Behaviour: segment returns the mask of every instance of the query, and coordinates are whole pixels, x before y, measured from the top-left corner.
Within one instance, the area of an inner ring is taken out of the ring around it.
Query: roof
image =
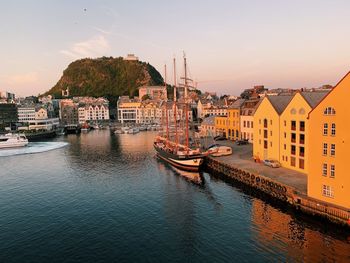
[[[306,101],[307,101],[311,108],[313,108],[330,92],[328,91],[323,91],[321,92],[302,92],[300,93]]]
[[[280,95],[278,96],[268,96],[266,97],[270,102],[275,109],[278,114],[280,115],[284,110],[287,106],[293,97],[292,95]]]
[[[243,104],[245,101],[245,99],[239,99],[237,100],[231,105],[228,107],[232,109],[233,108],[241,108]]]
[[[208,117],[203,120],[202,125],[209,125],[214,126],[215,124],[215,116],[210,116]]]

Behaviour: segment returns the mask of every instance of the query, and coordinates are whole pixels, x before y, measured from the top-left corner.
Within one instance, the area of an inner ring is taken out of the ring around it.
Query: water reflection
[[[311,228],[307,227],[305,223],[292,217],[291,215],[282,212],[258,199],[254,199],[252,205],[252,221],[254,225],[253,230],[255,236],[259,241],[262,248],[269,248],[274,251],[285,251],[286,261],[309,262],[350,262],[350,251],[349,243],[344,240],[324,234]]]

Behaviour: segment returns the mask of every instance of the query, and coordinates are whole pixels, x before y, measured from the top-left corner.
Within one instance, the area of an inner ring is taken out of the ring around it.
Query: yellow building
[[[309,127],[310,133],[308,154],[309,154],[308,196],[344,207],[350,209],[350,184],[349,167],[347,163],[347,159],[350,155],[350,108],[348,104],[350,92],[350,71],[336,86],[309,114]]]
[[[221,135],[225,137],[227,137],[227,126],[228,120],[227,116],[215,116],[215,126],[216,134]]]
[[[253,154],[254,158],[262,160],[265,159],[271,159],[280,160],[280,116],[286,107],[292,99],[292,95],[282,95],[280,96],[266,96],[261,102],[259,106],[256,110],[254,114],[254,123]]]
[[[312,109],[314,107],[326,96],[327,92],[297,92],[282,113],[280,117],[280,155],[279,160],[282,166],[291,169],[301,172],[307,173],[308,169],[308,155],[306,151],[308,147],[309,139],[308,114]]]
[[[227,133],[227,138],[231,140],[238,140],[241,138],[240,123],[241,109],[245,101],[245,99],[237,99],[233,104],[229,106],[227,112],[228,112],[227,119],[227,130],[226,135]]]

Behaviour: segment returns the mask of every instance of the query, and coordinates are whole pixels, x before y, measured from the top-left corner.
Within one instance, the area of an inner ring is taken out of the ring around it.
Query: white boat
[[[27,145],[28,145],[28,140],[24,134],[15,134],[7,133],[9,134],[1,135],[0,136],[0,149],[5,148],[23,147]]]

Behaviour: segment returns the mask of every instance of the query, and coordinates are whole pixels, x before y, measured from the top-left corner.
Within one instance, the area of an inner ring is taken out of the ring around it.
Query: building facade
[[[240,123],[241,109],[242,106],[245,101],[244,99],[237,99],[233,104],[228,107],[227,114],[228,119],[227,122],[227,130],[226,135],[227,133],[227,138],[231,140],[239,140],[241,137]]]
[[[0,103],[0,130],[4,130],[6,126],[7,127],[12,126],[10,125],[18,121],[18,117],[17,108],[16,104],[12,103]]]
[[[262,100],[259,106],[256,110],[254,114],[254,119],[253,128],[254,132],[253,145],[253,157],[257,160],[272,159],[279,160],[280,156],[280,116],[292,98],[292,96],[265,96]]]
[[[215,123],[215,116],[210,116],[206,118],[202,121],[200,128],[200,132],[201,136],[206,137],[213,137],[217,135]]]
[[[167,100],[167,90],[165,86],[143,86],[138,88],[139,92],[139,100],[142,100],[146,95],[152,100]]]
[[[259,99],[253,99],[245,101],[241,109],[240,122],[240,129],[241,139],[246,140],[248,140],[249,143],[253,143],[254,133],[254,114],[257,107],[258,107],[261,100]]]
[[[350,200],[349,196],[350,190],[350,185],[349,168],[346,159],[350,154],[350,124],[349,120],[350,112],[348,103],[348,99],[350,87],[350,71],[309,114],[309,128],[313,135],[309,137],[309,148],[307,152],[309,153],[308,193],[309,196],[323,201],[328,202],[350,209]]]

